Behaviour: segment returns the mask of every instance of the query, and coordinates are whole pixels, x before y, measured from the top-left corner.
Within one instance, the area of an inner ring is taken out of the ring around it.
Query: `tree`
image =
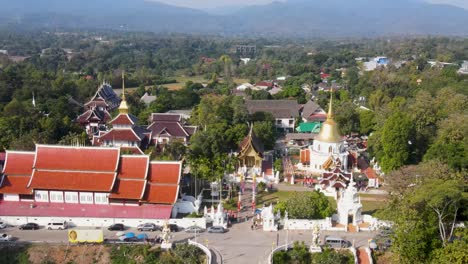
[[[375,114],[373,111],[361,110],[359,112],[358,110],[359,116],[360,126],[360,133],[363,134],[368,135],[375,130],[375,124],[376,126],[375,118]]]
[[[264,121],[262,122],[255,122],[253,126],[253,131],[254,129],[255,134],[261,141],[266,149],[269,150],[273,149],[276,141],[275,129],[274,122]]]
[[[434,179],[427,182],[417,189],[412,198],[412,203],[425,206],[436,214],[437,218],[439,233],[443,246],[445,246],[452,238],[458,213],[461,203],[463,187],[459,181],[451,180],[447,181],[440,179]]]
[[[333,210],[327,197],[322,193],[318,191],[313,191],[311,192],[295,192],[293,196],[284,202],[280,202],[278,208],[282,209],[283,208],[287,210],[290,218],[297,219],[322,219],[331,216]],[[284,214],[284,212],[281,213]]]
[[[396,112],[389,117],[389,118],[382,129],[382,149],[383,155],[381,159],[382,169],[386,172],[396,169],[408,163],[411,153],[411,145],[414,137],[412,120],[405,114],[401,112]]]

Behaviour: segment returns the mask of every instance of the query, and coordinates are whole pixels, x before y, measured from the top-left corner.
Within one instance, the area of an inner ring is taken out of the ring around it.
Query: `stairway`
[[[369,260],[369,257],[365,249],[364,248],[360,248],[358,249],[357,250],[358,264],[371,264],[371,260]]]

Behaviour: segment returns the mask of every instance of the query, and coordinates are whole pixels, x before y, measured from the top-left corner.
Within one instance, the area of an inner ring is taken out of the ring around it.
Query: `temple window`
[[[332,153],[332,149],[333,150],[331,145],[329,148],[329,153]]]

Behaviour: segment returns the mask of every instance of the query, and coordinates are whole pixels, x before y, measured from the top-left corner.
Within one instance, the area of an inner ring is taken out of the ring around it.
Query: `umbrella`
[[[135,237],[135,233],[130,232],[125,234],[125,238],[131,238]]]
[[[143,240],[148,239],[148,236],[145,234],[138,234],[137,237],[138,240]]]

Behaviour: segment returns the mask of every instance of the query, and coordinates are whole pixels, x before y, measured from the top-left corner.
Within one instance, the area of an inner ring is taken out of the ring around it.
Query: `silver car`
[[[0,242],[6,242],[11,241],[12,237],[13,236],[4,233],[0,233]]]
[[[210,227],[207,229],[209,233],[225,233],[226,231],[226,229],[224,227],[220,226],[213,226],[211,227]]]
[[[186,227],[185,232],[190,233],[199,233],[204,232],[204,229],[198,226],[191,226],[187,228]]]

